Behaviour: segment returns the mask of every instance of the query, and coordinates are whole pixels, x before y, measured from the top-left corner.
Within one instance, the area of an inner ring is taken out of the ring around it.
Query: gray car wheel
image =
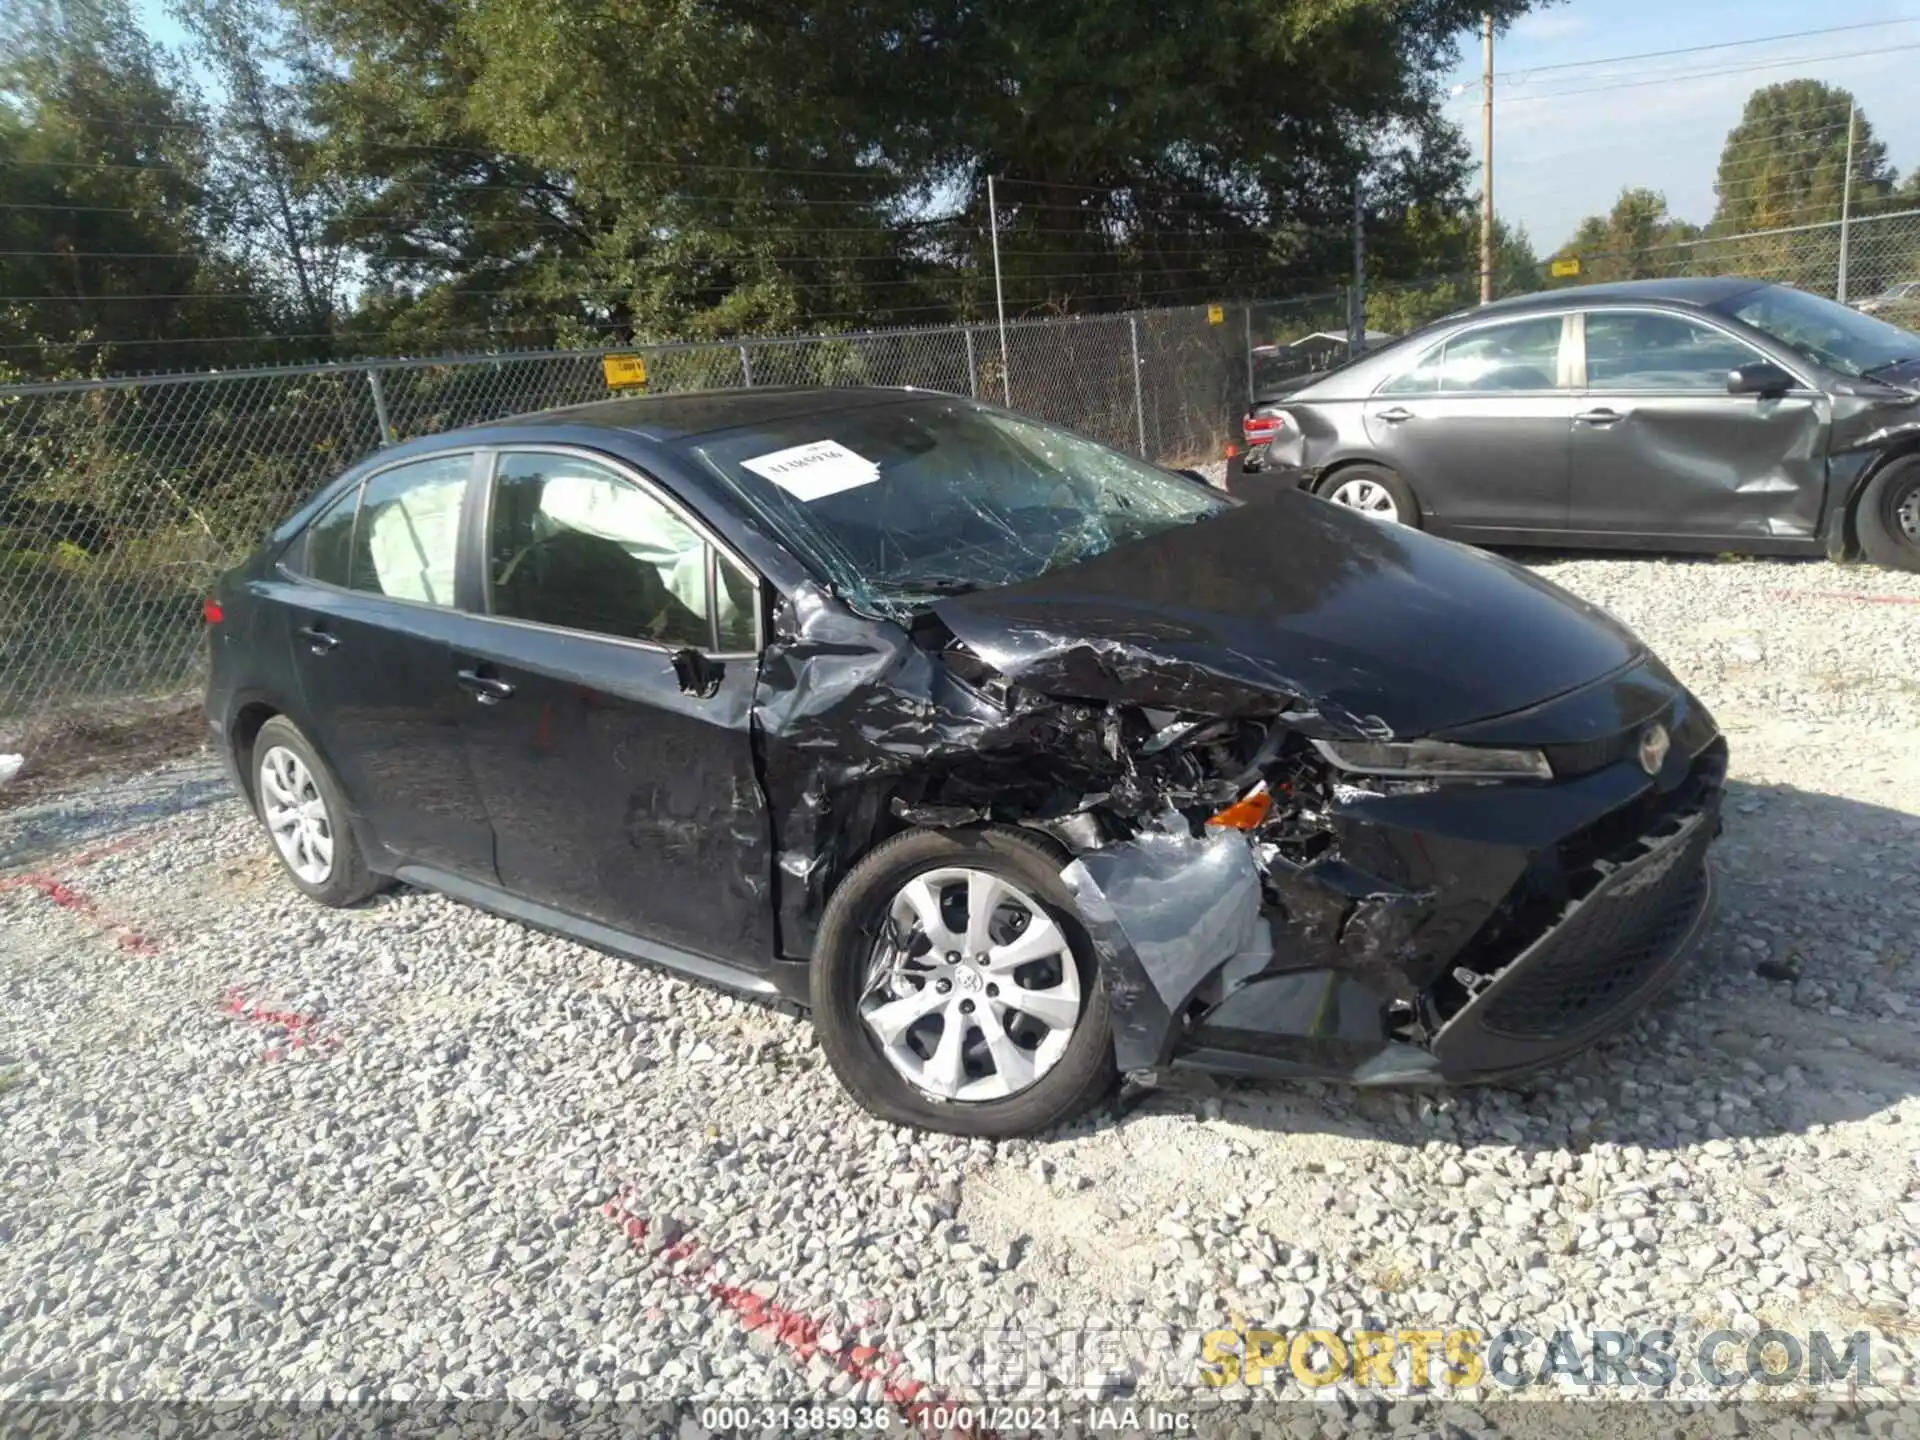
[[[1316,493],[1335,504],[1355,510],[1377,521],[1417,528],[1422,524],[1422,512],[1412,490],[1400,476],[1382,465],[1356,464],[1339,468],[1320,482]]]
[[[1909,455],[1888,463],[1869,483],[1856,509],[1856,526],[1865,558],[1887,567],[1920,572],[1920,455]]]

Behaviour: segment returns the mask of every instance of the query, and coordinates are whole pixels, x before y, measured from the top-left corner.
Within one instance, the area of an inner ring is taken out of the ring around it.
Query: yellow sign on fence
[[[647,382],[647,372],[644,357],[637,355],[605,355],[603,359],[603,370],[607,385],[613,389],[643,389]]]
[[[1551,267],[1551,275],[1555,278],[1563,278],[1577,276],[1580,272],[1580,260],[1576,257],[1552,260]]]
[[[1219,325],[1224,323],[1225,316],[1224,307],[1219,304],[1210,304],[1207,308],[1208,323],[1212,325]]]

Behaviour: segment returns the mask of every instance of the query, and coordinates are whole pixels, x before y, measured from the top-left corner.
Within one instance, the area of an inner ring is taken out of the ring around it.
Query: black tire
[[[289,880],[308,897],[328,906],[337,908],[355,905],[388,885],[387,878],[372,874],[354,837],[342,792],[330,768],[295,724],[284,716],[273,716],[261,726],[248,753],[249,781],[256,813],[268,833],[268,839]],[[273,838],[267,819],[261,769],[265,759],[276,748],[292,752],[307,770],[326,812],[326,824],[332,843],[332,864],[323,882],[316,883],[298,874]]]
[[[1890,462],[1868,483],[1855,511],[1856,528],[1865,557],[1878,565],[1910,571],[1920,571],[1920,455],[1910,455]]]
[[[810,998],[814,1027],[829,1062],[844,1087],[873,1116],[898,1124],[959,1135],[1003,1138],[1030,1135],[1079,1116],[1110,1091],[1116,1078],[1109,1008],[1093,949],[1059,872],[1067,857],[1042,839],[1010,828],[915,830],[888,839],[864,857],[836,888],[823,915],[810,974]],[[1041,903],[1066,938],[1079,973],[1083,1009],[1065,1052],[1036,1083],[1008,1098],[977,1102],[945,1101],[921,1091],[892,1067],[858,1010],[875,945],[892,899],[913,876],[947,866],[989,871],[1012,882]]]
[[[1361,463],[1341,467],[1321,480],[1315,492],[1324,498],[1330,498],[1342,485],[1359,481],[1370,481],[1380,486],[1393,498],[1400,524],[1417,529],[1423,527],[1424,517],[1421,507],[1413,491],[1403,478],[1387,467],[1371,463]]]

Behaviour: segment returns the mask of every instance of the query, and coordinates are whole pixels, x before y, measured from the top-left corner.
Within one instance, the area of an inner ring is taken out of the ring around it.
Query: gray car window
[[[1414,368],[1389,382],[1380,390],[1382,394],[1471,393],[1551,390],[1558,387],[1562,316],[1552,315],[1474,329],[1453,338],[1429,351]]]
[[[1588,383],[1589,389],[1726,392],[1728,371],[1761,358],[1757,352],[1715,328],[1674,315],[1644,312],[1593,312],[1585,320]]]

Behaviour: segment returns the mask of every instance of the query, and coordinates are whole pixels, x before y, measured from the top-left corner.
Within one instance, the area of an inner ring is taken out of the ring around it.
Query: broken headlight
[[[1552,770],[1543,752],[1536,749],[1505,749],[1471,746],[1424,739],[1401,742],[1313,740],[1314,747],[1333,765],[1342,771],[1383,776],[1481,778],[1552,778]]]

